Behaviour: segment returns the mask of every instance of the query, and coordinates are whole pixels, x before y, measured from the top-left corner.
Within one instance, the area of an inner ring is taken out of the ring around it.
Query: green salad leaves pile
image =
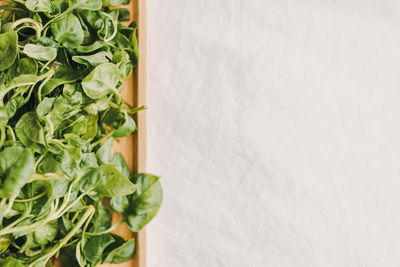
[[[64,266],[95,266],[102,263],[121,263],[133,257],[135,249],[135,239],[125,240],[112,232],[119,224],[125,224],[134,232],[140,231],[157,213],[162,201],[162,190],[158,176],[139,173],[131,174],[123,157],[113,151],[113,140],[131,135],[137,128],[132,115],[144,108],[130,106],[121,98],[122,80],[130,76],[138,61],[138,48],[135,23],[126,26],[130,16],[128,9],[115,7],[129,3],[125,0],[8,0],[6,5],[0,6],[0,266],[19,266],[40,267],[51,266],[57,257]],[[122,219],[113,225],[111,211],[121,214]]]

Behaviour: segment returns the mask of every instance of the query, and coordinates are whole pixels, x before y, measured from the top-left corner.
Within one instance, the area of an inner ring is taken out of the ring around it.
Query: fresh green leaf
[[[130,0],[103,0],[103,5],[108,6],[114,6],[125,5],[129,4]]]
[[[36,59],[40,61],[52,61],[56,58],[57,54],[57,49],[53,47],[48,47],[40,45],[32,44],[26,44],[22,52],[23,53],[32,58]]]
[[[83,31],[80,23],[78,18],[72,13],[68,13],[67,15],[58,20],[51,24],[51,28],[54,38],[63,46],[67,48],[75,48],[79,46],[83,41]]]
[[[24,267],[24,265],[18,260],[13,257],[10,256],[8,257],[2,262],[1,261],[1,266],[4,267]]]
[[[18,36],[16,32],[14,31],[11,31],[0,34],[0,71],[3,71],[11,67],[15,60],[17,56],[18,52]]]
[[[84,91],[87,96],[93,99],[99,99],[105,96],[111,92],[115,92],[117,85],[119,81],[119,70],[115,64],[109,63],[105,63],[97,66],[82,82],[82,87]]]
[[[95,264],[99,263],[101,259],[101,257],[105,248],[114,241],[114,238],[109,234],[104,234],[106,235],[93,236],[89,237],[86,241],[85,245],[83,249],[83,254],[88,262]]]
[[[112,250],[107,256],[104,260],[103,263],[111,263],[116,264],[124,262],[128,260],[134,256],[135,250],[135,240],[136,239],[132,238],[120,246]]]
[[[51,1],[49,0],[27,0],[25,4],[28,9],[34,12],[46,12],[50,13],[52,10]]]
[[[121,174],[113,165],[103,164],[96,169],[89,173],[84,179],[85,181],[82,185],[82,191],[84,192],[90,190],[95,191],[104,196],[111,197],[117,196],[121,196],[131,194],[136,191],[136,186],[126,177]]]
[[[161,205],[162,199],[162,190],[161,185],[159,181],[159,177],[153,175],[147,174],[137,174],[132,177],[132,182],[136,184],[137,188],[135,194],[131,197],[128,209],[125,211],[124,215],[128,226],[132,231],[137,232],[141,230],[145,225],[151,221],[158,211]]]
[[[29,149],[17,146],[6,148],[0,152],[0,194],[2,198],[9,198],[17,196],[20,190],[24,185],[29,178],[34,168],[34,158],[33,154]]]
[[[110,61],[113,56],[110,52],[103,51],[96,53],[96,54],[84,56],[74,56],[73,55],[72,60],[80,64],[96,66],[103,63],[107,63],[110,62]]]

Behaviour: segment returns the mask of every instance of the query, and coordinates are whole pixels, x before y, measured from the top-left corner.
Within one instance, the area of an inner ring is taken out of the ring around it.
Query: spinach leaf
[[[85,192],[92,190],[104,196],[110,197],[127,195],[135,192],[136,188],[135,184],[131,182],[128,178],[122,175],[114,166],[106,164],[101,164],[98,168],[91,172],[87,174],[82,185],[81,190]]]
[[[34,60],[30,58],[23,58],[19,60],[17,66],[15,73],[13,76],[18,76],[23,74],[27,74],[36,75],[38,70],[38,65],[35,60]]]
[[[72,9],[73,8],[85,10],[98,10],[101,8],[102,4],[101,0],[67,0],[67,4],[68,3],[70,8]]]
[[[111,198],[110,202],[110,206],[112,210],[118,213],[124,213],[127,209],[129,206],[129,200],[127,196],[119,196]]]
[[[86,46],[79,46],[77,49],[78,52],[83,53],[90,53],[95,51],[99,49],[103,46],[103,43],[99,41],[96,41],[91,44]]]
[[[114,238],[109,234],[104,234],[106,235],[92,236],[90,237],[86,240],[85,245],[82,252],[88,262],[96,264],[97,262],[98,264],[101,259],[101,257],[105,248],[114,241]]]
[[[104,260],[103,263],[111,263],[115,264],[124,262],[128,260],[134,256],[135,250],[135,239],[133,238],[124,243],[120,246],[114,249],[110,252],[109,253]]]
[[[78,18],[72,13],[67,13],[69,14],[51,24],[51,28],[54,38],[63,46],[67,48],[75,48],[79,46],[83,41],[83,30]]]
[[[34,168],[34,158],[33,153],[29,149],[18,146],[9,147],[0,152],[0,194],[2,198],[9,198],[17,196],[20,190],[24,185],[29,178]]]
[[[5,33],[0,34],[0,71],[3,71],[9,68],[14,62],[17,56],[18,52],[18,36],[16,32],[14,31],[10,31]]]
[[[51,221],[44,225],[33,233],[33,236],[37,245],[46,245],[54,240],[58,232],[58,225],[57,221]]]
[[[110,164],[117,168],[118,171],[125,176],[128,177],[130,176],[130,172],[128,167],[127,166],[125,161],[121,154],[114,154],[113,147],[113,138],[109,138],[97,152],[96,151],[96,156],[100,163],[106,164]]]
[[[32,44],[26,44],[22,52],[23,53],[32,58],[41,61],[52,61],[56,58],[57,54],[57,49],[53,47],[48,47],[40,45]]]
[[[103,0],[103,4],[106,6],[114,6],[125,5],[129,4],[130,0]]]
[[[10,240],[9,236],[0,236],[0,254],[4,253],[3,252],[7,250],[7,249],[11,243],[11,238]]]
[[[108,125],[116,129],[113,135],[113,137],[118,138],[124,137],[129,135],[135,131],[136,129],[136,125],[134,121],[127,113],[128,112],[121,113],[114,109],[109,109],[104,115],[102,119],[103,122]]]
[[[20,140],[25,146],[30,146],[35,143],[43,144],[44,146],[45,142],[45,139],[43,127],[42,127],[37,119],[36,115],[34,112],[30,112],[23,115],[18,122],[15,127],[15,129],[17,136]]]
[[[52,10],[52,8],[50,0],[27,0],[25,4],[27,8],[31,11],[36,12],[46,12],[50,13]]]
[[[159,177],[153,175],[147,174],[137,174],[131,177],[132,182],[136,184],[137,188],[136,193],[131,196],[129,206],[124,215],[128,226],[132,231],[137,232],[141,230],[147,223],[151,221],[158,211],[161,205],[162,199],[162,190],[161,185],[159,181]]]
[[[114,64],[110,63],[105,63],[97,66],[82,82],[82,87],[84,91],[87,96],[93,99],[99,99],[105,96],[111,92],[116,91],[116,87],[120,79],[119,76],[119,69]]]
[[[96,66],[103,63],[107,63],[110,62],[110,61],[113,56],[110,52],[103,51],[96,53],[96,54],[84,56],[74,56],[73,55],[72,60],[78,63],[83,64],[87,66],[92,65],[92,66]]]
[[[8,257],[2,262],[1,261],[1,266],[6,267],[24,267],[24,265],[18,260],[13,257],[10,256]]]

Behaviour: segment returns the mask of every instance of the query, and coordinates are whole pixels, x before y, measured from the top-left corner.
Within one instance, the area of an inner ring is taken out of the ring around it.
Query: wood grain
[[[133,106],[141,106],[146,104],[146,0],[132,0],[130,4],[126,6],[131,12],[131,19],[137,23],[138,27],[139,55],[139,65],[134,71],[132,77],[126,80],[124,84],[124,89],[122,93],[123,98]],[[131,171],[138,172],[142,172],[146,171],[146,111],[141,111],[134,117],[138,127],[138,131],[133,135],[119,140],[115,145],[115,150],[123,154]],[[120,267],[146,267],[146,234],[144,229],[139,233],[134,233],[133,235],[136,239],[136,254],[134,259],[122,264],[104,264],[103,267],[119,266]],[[115,233],[120,235],[126,239],[132,237],[132,232],[124,225],[116,229]],[[113,222],[120,220],[120,215],[114,214],[113,218]]]

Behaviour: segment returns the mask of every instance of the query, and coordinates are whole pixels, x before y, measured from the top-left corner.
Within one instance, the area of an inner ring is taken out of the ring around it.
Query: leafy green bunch
[[[129,77],[138,61],[138,48],[135,22],[128,25],[120,23],[129,20],[130,15],[127,9],[110,7],[126,4],[125,0],[68,0],[64,1],[42,0],[8,0],[8,4],[1,6],[0,19],[0,266],[19,266],[42,267],[52,264],[53,258],[59,258],[64,266],[95,266],[102,263],[121,263],[133,257],[135,249],[135,239],[126,240],[110,232],[123,222],[134,232],[140,231],[157,213],[162,201],[162,191],[158,176],[147,174],[131,174],[123,157],[113,152],[113,140],[128,136],[136,130],[136,124],[131,116],[144,107],[131,107],[121,97],[123,79]],[[120,221],[112,225],[111,210],[122,215]]]

